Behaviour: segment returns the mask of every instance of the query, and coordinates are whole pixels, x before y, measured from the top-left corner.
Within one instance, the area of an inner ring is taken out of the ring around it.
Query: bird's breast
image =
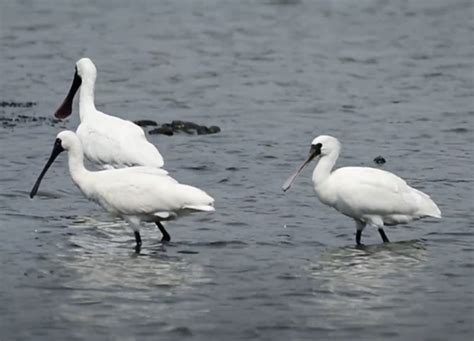
[[[324,204],[330,206],[335,207],[337,203],[337,192],[331,188],[330,184],[326,182],[319,184],[315,184],[314,188],[317,196],[320,201]]]

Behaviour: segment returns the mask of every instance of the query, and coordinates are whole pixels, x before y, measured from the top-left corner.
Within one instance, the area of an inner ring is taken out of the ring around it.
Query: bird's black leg
[[[137,253],[140,252],[142,243],[140,233],[138,231],[134,231],[134,233],[136,241],[136,245],[135,249]]]
[[[362,230],[357,230],[356,233],[356,244],[359,246],[363,245],[361,243],[361,238]]]
[[[389,240],[386,235],[383,229],[384,228],[378,228],[378,231],[384,243],[388,243],[389,241]]]
[[[366,225],[366,223],[359,220],[355,219],[356,225],[356,242],[357,246],[362,246],[361,239],[362,232],[364,229]]]
[[[156,221],[156,224],[159,229],[161,232],[163,236],[162,238],[162,242],[165,241],[167,242],[171,240],[170,236],[162,224],[158,221]]]

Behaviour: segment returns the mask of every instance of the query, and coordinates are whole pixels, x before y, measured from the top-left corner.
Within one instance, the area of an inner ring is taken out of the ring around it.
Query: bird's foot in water
[[[359,246],[363,246],[363,243],[362,245],[361,240],[362,230],[357,230],[356,233],[356,245]]]
[[[378,231],[384,243],[388,243],[390,242],[383,229],[381,228],[379,228]]]
[[[170,241],[171,239],[169,234],[161,223],[162,222],[156,221],[158,222],[155,222],[157,226],[162,234],[162,238],[161,241],[162,243],[166,243]]]
[[[136,241],[135,251],[138,255],[139,252],[140,254],[141,248],[142,243],[140,233],[137,231],[134,232],[134,233]]]

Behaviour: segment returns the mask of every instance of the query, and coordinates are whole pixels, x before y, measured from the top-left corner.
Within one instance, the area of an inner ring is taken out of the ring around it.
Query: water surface
[[[53,340],[116,339],[120,340],[245,339],[278,340],[322,339],[345,340],[465,340],[474,338],[473,193],[473,72],[474,48],[473,7],[470,1],[268,1],[163,1],[159,2],[93,1],[25,1],[5,2],[0,15],[2,58],[0,65],[2,101],[35,102],[34,106],[0,107],[0,118],[13,120],[1,127],[0,218],[0,327],[2,340]],[[114,219],[82,197],[69,178],[63,154],[43,182],[39,195],[32,201],[27,195],[49,154],[56,134],[62,129],[76,129],[78,115],[58,124],[38,118],[51,116],[70,86],[76,60],[87,55],[97,64],[96,104],[100,110],[128,119],[150,119],[163,123],[178,119],[222,127],[220,134],[204,136],[150,136],[165,158],[167,169],[179,180],[205,189],[216,198],[217,213],[190,216],[167,225],[173,242],[162,246],[159,233],[151,224],[141,232],[144,243],[140,256],[133,253],[134,238],[124,222]],[[393,243],[382,246],[377,232],[367,229],[362,236],[367,248],[354,248],[354,222],[316,201],[308,169],[286,195],[281,192],[281,185],[306,155],[312,138],[323,133],[339,137],[344,149],[338,165],[371,165],[378,154],[388,159],[383,168],[395,172],[434,198],[444,214],[441,222],[429,219],[386,230]],[[19,115],[30,117],[15,122]]]

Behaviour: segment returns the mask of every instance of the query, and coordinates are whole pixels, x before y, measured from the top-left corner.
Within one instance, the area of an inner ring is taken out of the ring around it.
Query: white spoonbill
[[[164,163],[162,156],[154,145],[147,141],[145,134],[142,128],[130,121],[102,113],[95,108],[94,97],[94,89],[97,71],[95,66],[89,58],[83,58],[77,61],[73,82],[65,99],[54,115],[62,120],[71,114],[73,97],[80,86],[79,113],[81,122],[76,131],[82,144],[85,156],[100,167],[105,168],[120,168],[130,166],[142,166],[160,168]]]
[[[57,135],[51,155],[30,193],[31,198],[35,197],[43,177],[58,155],[65,150],[69,151],[68,159],[70,175],[74,183],[88,199],[97,203],[107,211],[124,219],[129,223],[134,231],[136,242],[136,250],[139,251],[141,246],[141,239],[139,231],[141,221],[154,222],[160,230],[163,236],[162,241],[170,241],[170,236],[161,223],[161,221],[174,219],[183,214],[195,211],[214,211],[214,199],[200,189],[179,183],[168,175],[165,170],[141,166],[97,171],[89,171],[84,167],[83,158],[83,150],[79,139],[73,131],[62,131]]]
[[[310,161],[319,156],[321,156],[313,172],[312,179],[316,194],[321,202],[336,209],[343,214],[354,219],[356,223],[356,243],[360,246],[361,234],[367,224],[377,227],[384,243],[389,241],[383,229],[384,225],[396,225],[427,217],[441,218],[441,211],[428,195],[407,185],[403,179],[389,172],[379,169],[363,167],[344,167],[332,171],[341,150],[340,142],[334,137],[322,135],[313,139],[308,157],[295,173],[289,177],[283,186],[284,192],[288,190],[298,175]]]

